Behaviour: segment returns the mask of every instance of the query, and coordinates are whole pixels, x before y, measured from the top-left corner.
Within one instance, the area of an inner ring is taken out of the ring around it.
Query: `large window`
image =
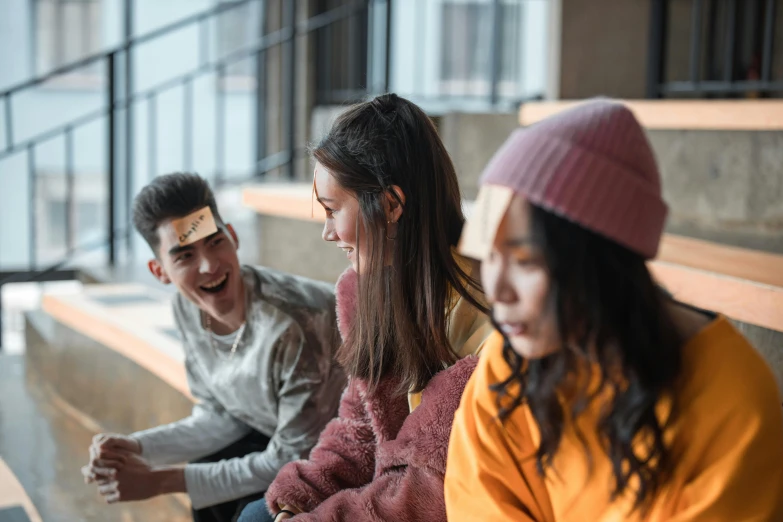
[[[31,0],[33,4],[35,31],[35,73],[42,74],[100,51],[102,40],[102,0]],[[97,72],[101,62],[97,62],[81,71],[82,75]]]
[[[224,58],[236,52],[254,47],[259,41],[261,36],[261,25],[260,6],[259,2],[249,2],[226,10],[217,17],[217,58]],[[226,82],[224,86],[230,88],[253,88],[255,76],[255,55],[251,56],[240,61],[236,61],[226,66]],[[233,4],[237,0],[222,0],[221,4]]]
[[[543,95],[546,87],[549,26],[551,11],[550,0],[394,0],[392,12],[390,79],[391,89],[409,97],[435,113],[456,108],[463,110],[506,110],[521,101]],[[380,33],[375,26],[371,35]]]
[[[491,59],[493,47],[494,7],[490,1],[444,1],[442,9],[441,50],[441,79],[444,90],[453,92],[458,91],[482,91],[487,89],[491,81],[492,67]],[[520,28],[522,7],[519,2],[510,2],[506,1],[499,4],[500,14],[499,30],[501,43],[499,47],[500,54],[498,76],[500,91],[514,92],[514,84],[519,74]]]

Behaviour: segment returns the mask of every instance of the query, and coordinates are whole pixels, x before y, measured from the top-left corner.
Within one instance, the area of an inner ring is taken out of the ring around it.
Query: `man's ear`
[[[404,210],[405,198],[405,194],[399,186],[393,185],[386,193],[386,210],[387,222],[395,223],[399,220]]]
[[[232,225],[230,224],[226,224],[225,226],[229,234],[235,245],[235,248],[238,249],[239,247],[239,242],[238,237]]]
[[[171,281],[163,267],[158,259],[152,259],[148,261],[148,267],[152,275],[160,282],[165,285],[171,284]]]

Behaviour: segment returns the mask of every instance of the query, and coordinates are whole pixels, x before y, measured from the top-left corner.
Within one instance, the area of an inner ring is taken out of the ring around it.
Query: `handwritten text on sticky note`
[[[187,216],[171,221],[177,236],[180,246],[191,244],[201,239],[217,232],[218,228],[211,210],[208,206],[191,213]]]

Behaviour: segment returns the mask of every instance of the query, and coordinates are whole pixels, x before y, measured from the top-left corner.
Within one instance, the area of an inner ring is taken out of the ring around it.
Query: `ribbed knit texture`
[[[631,111],[620,103],[605,99],[596,99],[579,105],[526,128],[514,131],[488,164],[482,176],[481,184],[501,185],[511,188],[531,203],[564,217],[609,238],[649,259],[656,256],[668,209],[661,196],[660,176],[653,153],[643,130]]]

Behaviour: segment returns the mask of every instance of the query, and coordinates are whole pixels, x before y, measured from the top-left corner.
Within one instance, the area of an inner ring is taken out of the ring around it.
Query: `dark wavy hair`
[[[666,306],[672,300],[654,281],[642,257],[621,245],[541,208],[531,205],[531,240],[541,251],[550,279],[548,310],[554,318],[562,345],[558,351],[541,359],[526,359],[516,353],[506,338],[502,353],[511,370],[510,378],[491,387],[497,394],[501,420],[505,420],[514,409],[523,404],[528,405],[541,433],[541,442],[535,456],[539,473],[543,476],[551,467],[561,441],[565,414],[575,419],[599,396],[609,393],[607,403],[602,405],[598,436],[612,465],[615,483],[611,496],[612,500],[630,489],[634,475],[638,480],[633,509],[641,508],[668,477],[671,469],[671,454],[664,441],[664,430],[676,415],[675,405],[667,418],[658,419],[655,406],[662,397],[673,399],[674,387],[681,370],[681,350],[684,342]],[[568,389],[572,407],[565,412],[557,395],[586,368],[596,364],[601,371],[599,388],[577,379],[576,389]],[[640,440],[646,445],[641,455],[633,446]],[[584,445],[583,434],[576,433]],[[594,456],[587,454],[589,465]]]
[[[337,354],[337,359],[351,376],[366,380],[372,391],[384,377],[392,376],[400,381],[398,392],[421,391],[433,375],[458,359],[448,341],[446,311],[456,292],[482,311],[489,311],[473,297],[480,294],[480,284],[459,266],[452,250],[457,243],[464,223],[460,192],[454,166],[430,118],[415,104],[394,94],[386,94],[351,107],[338,118],[329,132],[312,152],[315,159],[327,169],[341,187],[353,193],[359,202],[358,236],[367,242],[367,259],[359,259],[363,274],[359,282],[359,302],[352,328]],[[397,224],[391,266],[385,266],[388,246],[385,204],[389,196],[395,198],[404,210]],[[405,196],[404,205],[393,188],[398,186]]]

